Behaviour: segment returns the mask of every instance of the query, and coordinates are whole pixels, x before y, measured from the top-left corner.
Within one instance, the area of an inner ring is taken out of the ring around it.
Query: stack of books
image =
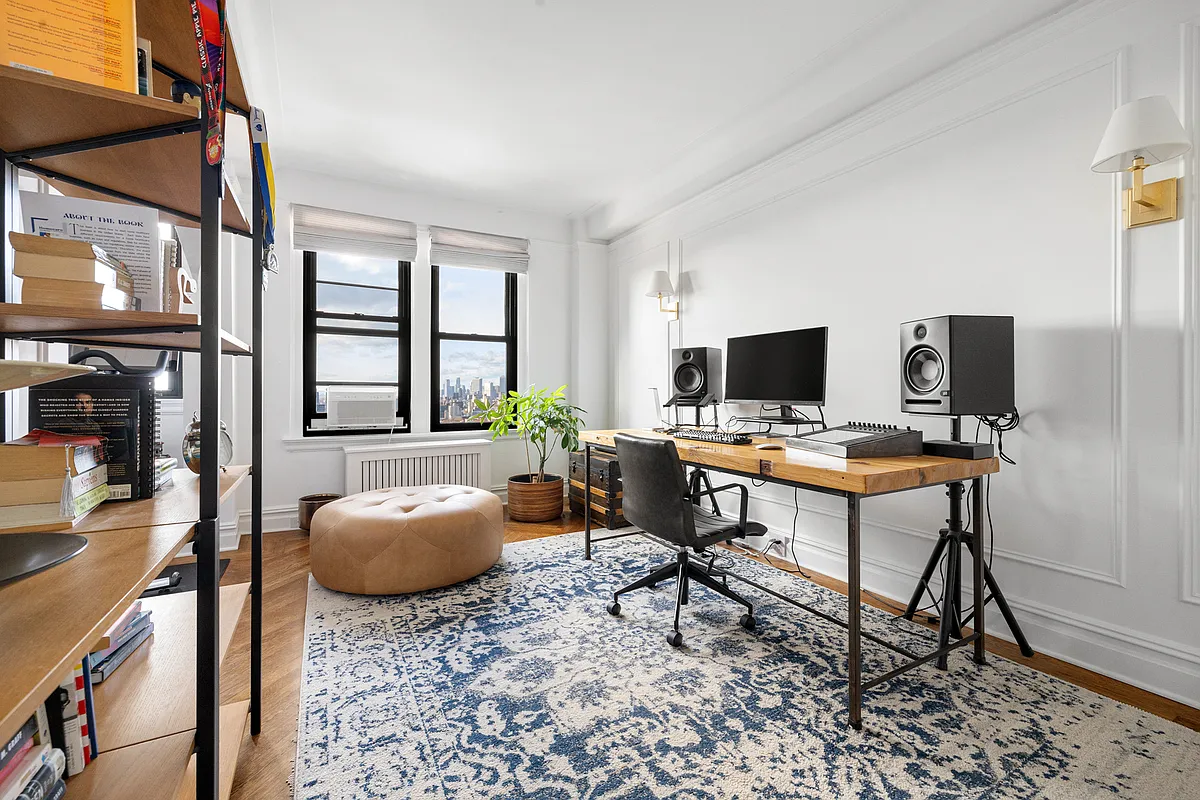
[[[102,683],[154,632],[154,624],[151,618],[152,610],[143,610],[141,600],[133,604],[99,641],[89,656],[90,678],[92,684]]]
[[[52,727],[51,709],[47,700],[0,749],[0,797],[4,800],[57,800],[65,794],[65,776],[68,759],[60,741],[56,741]]]
[[[14,250],[13,274],[22,279],[21,293],[22,303],[67,308],[131,310],[139,307],[134,298],[134,278],[121,262],[109,256],[102,248],[86,242],[11,232],[9,237]]]
[[[155,459],[155,470],[154,485],[156,490],[173,483],[173,473],[177,466],[177,460],[173,457],[162,457]]]
[[[65,757],[65,771],[68,776],[77,775],[87,767],[98,753],[95,720],[94,701],[90,671],[89,657],[85,656],[62,680],[37,713],[40,718],[44,716],[45,726],[51,747],[62,751]]]
[[[109,496],[105,448],[99,436],[67,436],[36,430],[24,437],[0,445],[0,529],[7,532],[24,531],[56,531],[69,529]]]

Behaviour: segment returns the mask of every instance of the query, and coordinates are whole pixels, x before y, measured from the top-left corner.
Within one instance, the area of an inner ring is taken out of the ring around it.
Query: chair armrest
[[[748,500],[748,489],[744,484],[736,483],[732,483],[707,490],[690,493],[689,498],[693,499],[705,496],[711,496],[718,492],[732,490],[737,490],[741,493],[741,498],[739,520],[739,526],[743,533],[746,529],[747,522]]]

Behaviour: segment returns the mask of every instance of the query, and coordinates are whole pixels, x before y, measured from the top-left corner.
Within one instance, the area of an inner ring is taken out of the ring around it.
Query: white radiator
[[[382,488],[439,484],[454,484],[490,489],[491,479],[490,453],[491,441],[485,438],[447,442],[431,442],[344,447],[346,470],[346,495]]]

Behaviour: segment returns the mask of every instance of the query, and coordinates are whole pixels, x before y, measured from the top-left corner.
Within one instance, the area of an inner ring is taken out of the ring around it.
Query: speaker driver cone
[[[944,365],[939,353],[926,345],[915,349],[909,353],[905,365],[905,379],[910,389],[918,394],[928,394],[935,390],[941,383],[944,373]]]
[[[697,394],[702,390],[704,383],[704,372],[693,363],[684,363],[677,368],[674,376],[675,390],[687,394]]]

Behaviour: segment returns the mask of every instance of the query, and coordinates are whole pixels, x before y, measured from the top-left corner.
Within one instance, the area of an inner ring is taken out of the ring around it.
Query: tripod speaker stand
[[[903,616],[911,621],[927,591],[933,596],[928,584],[945,553],[946,567],[939,625],[939,647],[946,647],[952,638],[962,638],[962,629],[977,612],[973,610],[964,619],[962,601],[962,546],[973,556],[975,547],[983,548],[983,537],[974,534],[983,527],[982,498],[976,497],[972,531],[964,530],[960,508],[965,488],[960,481],[947,485],[950,507],[948,527],[939,530],[939,537]],[[988,565],[984,563],[984,574],[987,591],[983,605],[995,601],[1023,655],[1031,658],[1034,654]],[[951,420],[951,440],[961,442],[961,418],[955,415]],[[947,658],[943,656],[937,661],[937,667],[943,670],[947,669]]]

